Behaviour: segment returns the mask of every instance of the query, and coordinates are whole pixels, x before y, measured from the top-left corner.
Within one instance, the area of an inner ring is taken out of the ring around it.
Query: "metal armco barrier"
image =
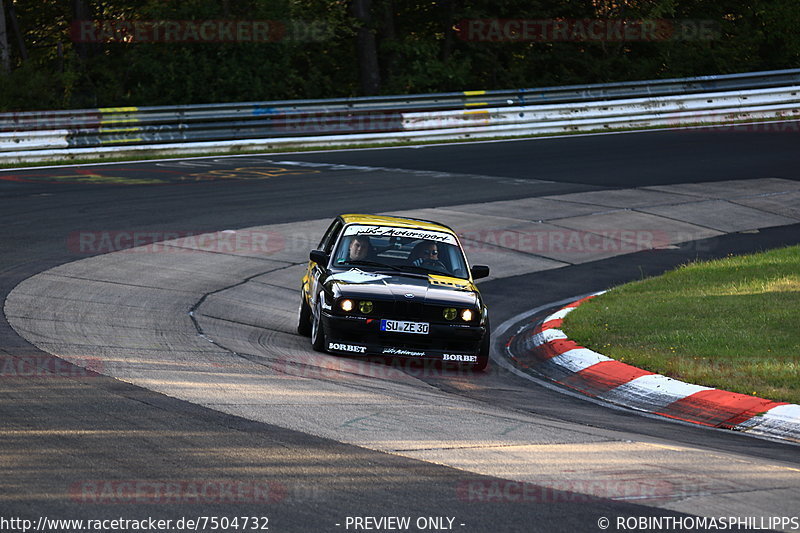
[[[659,126],[676,126],[741,120],[800,117],[800,69],[705,77],[577,86],[495,91],[472,91],[442,94],[178,106],[105,108],[89,110],[0,113],[0,163],[7,163],[124,156],[135,154],[183,154],[270,149],[282,147],[319,146],[493,137]]]

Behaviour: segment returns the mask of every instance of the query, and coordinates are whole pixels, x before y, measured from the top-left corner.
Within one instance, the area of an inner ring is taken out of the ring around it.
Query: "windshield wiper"
[[[389,269],[394,270],[400,270],[400,268],[396,266],[368,260],[352,260],[347,262],[347,264],[352,265],[371,266]]]
[[[440,275],[450,276],[450,274],[439,270],[431,269],[426,267],[415,265],[411,265],[404,267],[407,269],[414,269],[422,273],[428,273]]]

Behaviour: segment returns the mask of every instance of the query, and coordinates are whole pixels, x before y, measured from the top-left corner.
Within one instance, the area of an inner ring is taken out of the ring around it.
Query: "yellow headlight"
[[[368,314],[372,312],[373,308],[373,303],[370,301],[361,301],[359,305],[359,309],[362,314]]]
[[[345,299],[340,302],[340,306],[343,311],[348,312],[352,311],[354,306],[353,301],[351,300]]]
[[[473,311],[468,309],[462,311],[461,316],[462,320],[466,322],[472,321],[473,317]]]
[[[445,308],[443,311],[443,315],[446,320],[450,321],[454,319],[456,319],[455,318],[457,314],[457,310],[454,308]]]

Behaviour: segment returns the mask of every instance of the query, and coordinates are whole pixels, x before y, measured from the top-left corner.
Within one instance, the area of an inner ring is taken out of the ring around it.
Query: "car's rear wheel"
[[[322,295],[320,295],[317,300],[311,328],[311,336],[312,346],[315,351],[324,352],[326,343],[325,337],[324,326],[322,320],[322,310],[321,301]]]
[[[312,321],[311,323],[312,315],[311,310],[306,301],[304,296],[301,295],[301,300],[298,311],[298,316],[297,333],[303,336],[310,337],[312,332]]]

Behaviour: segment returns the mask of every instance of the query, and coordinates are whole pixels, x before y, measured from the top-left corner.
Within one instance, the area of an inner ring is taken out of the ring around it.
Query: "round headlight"
[[[454,308],[445,308],[443,311],[443,315],[446,320],[450,321],[454,319],[456,319],[455,318],[457,314],[457,310]]]
[[[359,309],[362,314],[368,314],[372,312],[373,308],[373,303],[370,301],[361,301],[359,304]]]
[[[353,301],[348,299],[347,299],[340,301],[340,306],[343,311],[348,312],[352,311],[354,306]]]
[[[462,320],[466,322],[472,321],[473,317],[473,311],[469,309],[467,309],[462,311],[461,316]]]

